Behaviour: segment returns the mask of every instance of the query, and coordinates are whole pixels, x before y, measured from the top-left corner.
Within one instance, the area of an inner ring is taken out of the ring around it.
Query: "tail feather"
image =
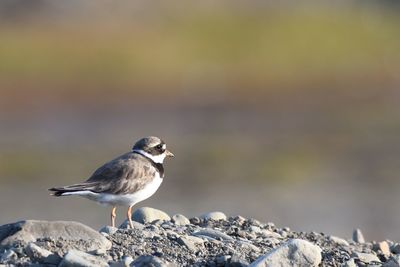
[[[52,191],[51,195],[56,196],[63,196],[64,193],[67,193],[81,191],[90,191],[94,189],[94,184],[92,183],[84,183],[80,184],[76,184],[62,187],[54,187],[47,190]]]

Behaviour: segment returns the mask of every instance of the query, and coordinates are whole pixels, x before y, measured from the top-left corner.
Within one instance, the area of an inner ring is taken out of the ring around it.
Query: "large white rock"
[[[292,239],[269,253],[260,257],[249,266],[252,267],[268,267],[272,266],[277,267],[301,267],[308,266],[306,267],[318,266],[320,263],[322,258],[321,255],[321,251],[320,247],[309,242],[304,240],[298,239]]]
[[[73,248],[87,251],[99,249],[107,249],[111,248],[111,242],[95,230],[87,226],[77,222],[67,221],[48,221],[26,220],[0,226],[0,249],[11,247],[16,243],[20,243],[24,245],[37,241],[37,239],[41,239],[62,240],[64,248]]]

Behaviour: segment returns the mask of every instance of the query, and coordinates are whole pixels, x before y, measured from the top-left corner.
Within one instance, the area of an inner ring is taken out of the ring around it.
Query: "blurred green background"
[[[109,209],[79,198],[51,198],[46,188],[78,182],[85,179],[101,164],[129,150],[135,140],[147,135],[162,136],[177,157],[166,163],[166,179],[156,195],[138,205],[159,208],[171,214],[182,213],[192,217],[211,210],[220,210],[229,215],[242,215],[305,231],[321,231],[349,238],[353,228],[360,227],[368,239],[400,239],[399,189],[400,157],[400,68],[400,6],[394,1],[307,1],[300,4],[295,1],[274,2],[270,1],[97,1],[5,0],[0,2],[0,178],[1,224],[23,219],[76,220],[97,228],[109,222]],[[125,210],[120,210],[118,219],[122,221]]]

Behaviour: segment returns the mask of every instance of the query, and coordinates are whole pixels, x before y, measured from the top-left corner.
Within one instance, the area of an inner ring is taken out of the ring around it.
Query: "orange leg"
[[[130,206],[127,211],[127,218],[129,222],[131,229],[132,229],[134,228],[132,220],[131,216],[132,218],[132,206]]]
[[[115,227],[116,210],[116,209],[115,205],[112,209],[111,214],[111,226],[114,227]]]

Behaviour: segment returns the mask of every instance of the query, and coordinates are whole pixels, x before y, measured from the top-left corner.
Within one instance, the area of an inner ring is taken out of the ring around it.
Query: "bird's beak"
[[[166,150],[166,156],[169,157],[174,157],[174,154],[168,150]]]

